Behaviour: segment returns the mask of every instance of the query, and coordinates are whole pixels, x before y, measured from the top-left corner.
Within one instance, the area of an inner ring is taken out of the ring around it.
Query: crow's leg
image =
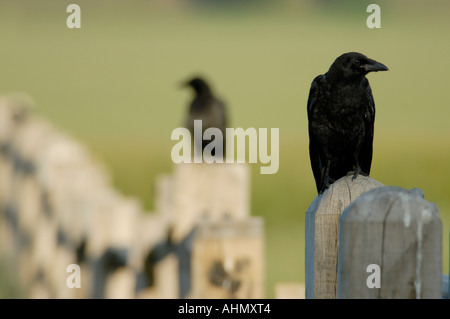
[[[358,175],[362,173],[362,171],[358,163],[357,162],[357,166],[354,172],[352,179],[352,181],[357,178]]]
[[[336,180],[332,179],[329,175],[329,172],[331,164],[331,161],[329,160],[328,159],[324,174],[322,186],[322,189],[320,193],[322,193]]]
[[[353,173],[352,181],[357,178],[358,175],[360,174],[364,176],[369,176],[363,172],[359,164],[358,157],[359,156],[355,155],[355,159],[356,167]],[[352,173],[351,171],[350,173]]]

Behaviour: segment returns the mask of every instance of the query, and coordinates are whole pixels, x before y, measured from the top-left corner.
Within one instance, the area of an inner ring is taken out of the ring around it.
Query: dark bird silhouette
[[[353,173],[353,179],[360,174],[368,176],[371,168],[373,143],[375,112],[375,105],[370,85],[365,76],[370,72],[385,71],[389,70],[386,66],[357,52],[350,52],[339,56],[330,67],[327,73],[318,76],[312,81],[307,104],[307,109],[310,143],[309,147],[311,165],[318,193],[322,193],[333,182],[349,173]]]
[[[217,156],[223,156],[225,151],[225,132],[227,119],[226,116],[226,108],[224,103],[214,96],[210,87],[205,80],[199,77],[195,77],[184,84],[190,87],[195,91],[195,96],[190,105],[188,115],[186,119],[185,125],[191,133],[191,136],[194,136],[194,120],[202,120],[202,137],[205,130],[212,127],[220,129],[223,137],[222,154],[217,153]],[[214,139],[214,135],[212,140],[202,140],[202,145],[196,145],[197,152],[203,151],[205,148]],[[211,152],[212,155],[216,155],[214,148]]]

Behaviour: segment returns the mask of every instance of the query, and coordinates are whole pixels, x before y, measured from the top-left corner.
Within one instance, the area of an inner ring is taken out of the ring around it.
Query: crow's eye
[[[354,60],[354,64],[359,65],[360,63],[360,61],[358,60]]]

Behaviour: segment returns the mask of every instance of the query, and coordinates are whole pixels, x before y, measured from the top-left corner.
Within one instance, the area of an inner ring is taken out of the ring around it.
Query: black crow
[[[370,72],[384,71],[389,70],[386,66],[357,52],[350,52],[339,56],[324,75],[317,76],[312,82],[307,103],[307,109],[310,143],[309,147],[311,165],[318,193],[322,193],[333,182],[351,172],[354,178],[361,174],[369,176],[371,166],[375,115],[375,105],[370,85],[365,76]]]
[[[188,114],[185,125],[191,133],[191,136],[194,136],[194,120],[202,120],[202,137],[205,130],[212,127],[220,129],[223,137],[222,154],[217,153],[218,156],[223,156],[225,152],[226,112],[224,103],[214,96],[211,89],[205,80],[199,77],[195,77],[184,84],[193,88],[195,96],[190,105]],[[202,140],[202,145],[196,145],[197,152],[203,152],[205,146],[212,142],[209,140]],[[211,152],[212,155],[216,155],[214,148]]]

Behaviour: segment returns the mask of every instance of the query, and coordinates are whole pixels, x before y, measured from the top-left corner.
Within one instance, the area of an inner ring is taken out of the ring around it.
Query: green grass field
[[[357,2],[328,10],[309,3],[297,4],[291,1],[233,10],[194,9],[174,1],[165,6],[139,1],[76,1],[82,8],[82,29],[72,31],[66,27],[68,1],[0,2],[0,93],[25,92],[34,98],[37,106],[35,112],[49,119],[62,129],[85,143],[112,171],[115,185],[126,194],[140,198],[148,210],[153,209],[154,180],[158,174],[172,171],[170,133],[181,124],[192,92],[179,88],[179,83],[193,74],[204,74],[210,79],[215,90],[228,104],[232,127],[280,128],[280,169],[276,175],[259,175],[259,164],[252,165],[251,214],[266,218],[267,297],[274,297],[274,283],[285,281],[304,281],[304,213],[315,196],[315,186],[309,162],[306,111],[306,102],[311,81],[317,75],[325,72],[337,56],[347,51],[359,51],[387,65],[391,71],[369,75],[377,108],[372,177],[387,185],[422,189],[427,199],[438,204],[443,222],[444,273],[449,271],[450,192],[450,102],[448,73],[450,69],[449,4],[438,0],[432,8],[419,1],[382,2],[382,29],[367,29],[366,3]]]

